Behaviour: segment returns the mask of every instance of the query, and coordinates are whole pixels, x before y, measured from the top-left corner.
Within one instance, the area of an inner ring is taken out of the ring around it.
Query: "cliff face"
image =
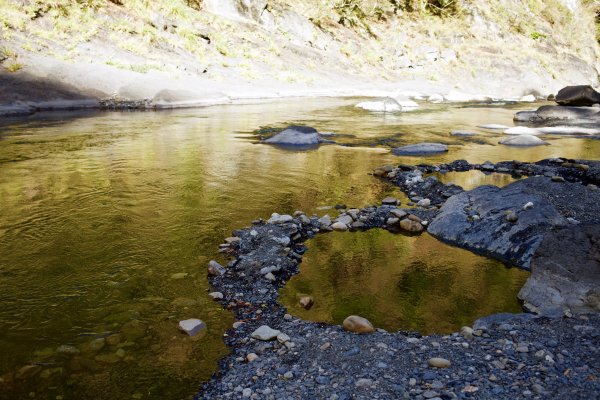
[[[374,95],[411,89],[426,94],[456,91],[502,97],[532,94],[546,95],[567,84],[598,84],[598,49],[594,20],[594,2],[575,0],[502,0],[490,2],[481,0],[456,2],[445,0],[332,0],[328,1],[304,0],[158,0],[150,2],[145,0],[6,0],[0,4],[0,24],[3,45],[0,54],[4,71],[0,77],[0,103],[6,104],[15,101],[93,98],[146,99],[173,104],[225,102],[232,98],[330,94]]]

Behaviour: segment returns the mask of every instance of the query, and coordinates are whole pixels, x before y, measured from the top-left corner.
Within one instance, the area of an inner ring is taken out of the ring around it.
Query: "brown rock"
[[[349,332],[360,333],[371,333],[375,331],[375,330],[371,323],[366,319],[362,317],[354,315],[347,317],[343,322],[343,328]]]
[[[401,221],[400,222],[400,226],[402,230],[413,233],[418,233],[423,231],[424,229],[421,223],[419,222],[414,221],[410,219],[405,219]]]
[[[308,310],[313,306],[314,302],[314,298],[311,296],[301,296],[299,300],[299,305],[305,309]]]

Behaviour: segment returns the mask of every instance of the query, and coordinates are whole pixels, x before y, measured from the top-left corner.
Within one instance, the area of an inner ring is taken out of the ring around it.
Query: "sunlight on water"
[[[355,99],[312,99],[153,113],[42,114],[26,119],[4,121],[0,133],[0,348],[0,398],[135,398],[188,398],[216,371],[218,359],[227,353],[221,337],[233,321],[231,315],[207,297],[206,262],[218,256],[217,247],[221,240],[257,217],[268,217],[272,212],[291,213],[296,210],[324,215],[323,207],[341,203],[358,207],[377,203],[388,194],[407,201],[398,189],[368,175],[377,166],[390,163],[439,162],[463,158],[473,162],[512,160],[532,161],[555,156],[594,158],[600,151],[600,141],[550,137],[551,146],[517,149],[496,145],[502,133],[478,129],[481,135],[467,140],[449,136],[452,129],[473,129],[483,123],[511,124],[514,108],[491,107],[471,108],[436,106],[415,113],[396,115],[373,114],[354,108]],[[256,143],[253,133],[263,127],[281,128],[291,124],[304,124],[339,135],[335,138],[342,146],[328,145],[306,152],[294,152]],[[404,244],[423,266],[404,278],[399,289],[383,291],[393,297],[408,290],[425,290],[433,268],[419,250],[425,246]],[[424,141],[449,143],[450,153],[429,158],[399,158],[391,155],[388,147]],[[192,341],[177,331],[178,320],[197,317],[207,322],[207,334]],[[448,302],[441,310],[430,297],[413,311],[425,314],[454,312]],[[461,277],[449,291],[460,293],[460,283],[481,285],[488,271],[477,282],[467,279],[474,271],[457,266]],[[379,300],[372,308],[375,315],[384,313],[401,299]],[[407,238],[392,246],[386,237],[373,236],[373,247],[388,246],[392,252]],[[489,181],[483,176],[469,178],[468,188]],[[469,301],[460,315],[472,317],[469,309],[478,303]],[[512,294],[493,296],[501,306]],[[424,281],[419,287],[410,283],[415,279]],[[400,275],[399,265],[388,273]],[[461,185],[460,176],[449,177]]]

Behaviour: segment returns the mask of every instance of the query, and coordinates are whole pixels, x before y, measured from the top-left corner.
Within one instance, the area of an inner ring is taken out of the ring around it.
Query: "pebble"
[[[437,358],[430,358],[428,361],[428,365],[432,367],[439,368],[448,368],[451,366],[451,362],[448,360],[443,358],[439,358],[435,357]]]
[[[533,208],[534,206],[535,205],[531,202],[526,203],[523,207],[523,210],[529,210]]]
[[[463,326],[460,331],[460,333],[464,338],[469,340],[473,339],[474,335],[473,334],[473,330],[472,328],[467,326]]]
[[[250,353],[246,356],[246,360],[249,362],[252,362],[258,359],[260,357],[256,354],[254,353]]]
[[[351,315],[344,320],[342,325],[345,330],[356,333],[371,333],[375,331],[371,323],[366,319],[362,317],[354,315]]]
[[[211,260],[208,264],[208,274],[212,276],[219,276],[223,275],[226,271],[225,268],[216,261],[215,260]]]
[[[559,176],[552,176],[551,179],[553,182],[565,182],[565,179],[563,177]]]
[[[429,207],[431,204],[431,200],[426,198],[421,200],[420,199],[417,203],[417,206],[422,207]]]
[[[263,341],[269,341],[275,339],[281,332],[281,331],[273,329],[266,325],[262,325],[254,331],[251,335],[252,338]]]
[[[401,202],[397,199],[393,197],[386,197],[382,200],[382,204],[385,205],[399,205],[400,203]]]
[[[405,219],[401,221],[400,222],[400,226],[402,230],[413,233],[418,233],[423,231],[424,229],[423,225],[419,222],[414,221],[410,219]]]
[[[345,224],[341,222],[336,222],[332,224],[331,227],[333,230],[343,232],[349,230],[348,225]]]
[[[314,304],[314,298],[311,296],[301,296],[299,300],[299,305],[303,308],[307,310],[309,310]]]
[[[514,223],[518,221],[518,215],[512,211],[509,211],[506,215],[506,220],[509,222]]]
[[[407,216],[408,214],[407,212],[400,209],[394,209],[390,211],[390,214],[394,215],[397,218],[401,219]]]
[[[264,276],[265,279],[272,282],[276,280],[276,277],[272,274],[274,273],[270,272],[265,275]]]
[[[208,295],[214,300],[220,300],[224,298],[223,293],[219,292],[213,292]]]
[[[285,333],[281,333],[277,335],[277,338],[278,342],[282,343],[286,343],[286,342],[290,341],[290,337],[286,334]]]
[[[245,398],[249,398],[252,394],[252,390],[249,388],[244,388],[242,392],[242,396]]]
[[[365,388],[370,387],[373,385],[373,381],[370,379],[365,378],[361,378],[356,381],[355,386],[361,388]]]

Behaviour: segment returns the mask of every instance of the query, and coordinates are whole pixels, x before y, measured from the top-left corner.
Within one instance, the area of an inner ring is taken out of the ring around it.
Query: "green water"
[[[322,215],[321,207],[341,203],[359,207],[377,202],[389,194],[405,199],[397,189],[367,174],[381,164],[420,162],[424,159],[393,157],[382,143],[399,144],[438,140],[451,144],[449,154],[426,159],[430,163],[463,158],[476,162],[518,159],[529,161],[554,156],[593,158],[600,151],[600,141],[550,138],[553,145],[528,149],[516,149],[495,145],[502,133],[481,131],[480,144],[448,136],[449,130],[471,128],[479,123],[510,123],[515,109],[492,107],[477,108],[443,107],[394,116],[373,114],[353,108],[354,99],[314,99],[155,113],[52,114],[2,122],[0,129],[0,353],[0,398],[81,399],[137,399],[190,398],[217,369],[218,359],[228,353],[221,337],[234,318],[207,297],[206,262],[218,256],[217,247],[224,237],[258,217],[267,217],[273,212],[290,213],[298,209]],[[327,145],[309,152],[293,152],[255,143],[251,133],[261,127],[283,127],[289,123],[305,123],[321,130],[347,135],[337,139],[346,146]],[[178,320],[197,317],[207,322],[207,334],[191,340],[177,331]],[[387,252],[374,252],[369,261],[374,266],[389,265]],[[428,279],[427,265],[405,281]],[[374,232],[373,247],[385,246],[389,239]],[[56,353],[57,346],[72,345],[78,354]],[[420,254],[419,246],[405,242],[414,254]],[[430,302],[429,314],[438,314],[435,302]],[[328,245],[318,251],[321,257],[328,257]],[[348,246],[359,236],[347,235]],[[498,305],[509,301],[500,295]],[[512,292],[505,296],[514,304]]]

